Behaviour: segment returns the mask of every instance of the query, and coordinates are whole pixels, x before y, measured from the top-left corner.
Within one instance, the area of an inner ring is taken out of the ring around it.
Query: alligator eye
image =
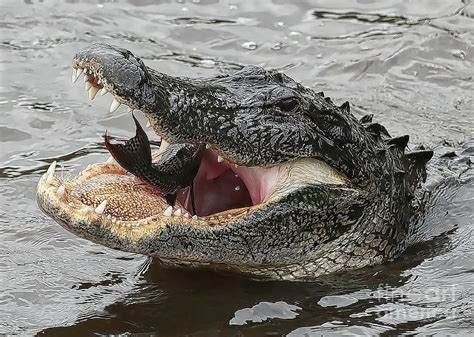
[[[282,110],[283,111],[287,112],[292,113],[296,112],[299,108],[299,103],[297,99],[295,98],[286,98],[276,103],[276,106]]]

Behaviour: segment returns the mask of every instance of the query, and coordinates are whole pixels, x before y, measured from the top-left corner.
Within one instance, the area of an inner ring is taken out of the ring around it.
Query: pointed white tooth
[[[85,82],[85,90],[87,91],[92,87],[92,83],[90,82]]]
[[[166,141],[163,139],[162,139],[159,150],[159,153],[164,153],[169,146],[170,144]]]
[[[107,205],[107,199],[105,199],[100,205],[95,208],[95,213],[99,214],[103,214],[104,211]]]
[[[208,145],[207,143],[205,146],[206,149],[209,149],[210,147],[209,143]]]
[[[115,224],[117,220],[116,218],[112,218],[112,223]]]
[[[79,77],[83,72],[84,70],[83,68],[78,68],[76,71],[76,75],[78,79]]]
[[[175,209],[174,215],[177,216],[181,216],[182,212],[180,208],[179,207],[176,211]]]
[[[84,75],[83,81],[86,83],[86,82],[90,81],[90,78],[88,74],[87,75],[87,70]]]
[[[96,95],[99,90],[100,89],[94,86],[92,86],[89,90],[89,99],[92,100],[94,99]]]
[[[218,156],[217,159],[218,162],[220,163],[224,161],[224,159],[220,156]]]
[[[173,210],[172,206],[169,206],[163,213],[163,215],[168,217],[172,215]]]
[[[116,163],[115,159],[111,156],[105,161],[105,164],[115,165]]]
[[[104,86],[100,91],[100,95],[102,96],[106,94],[108,92],[106,88]]]
[[[71,79],[72,83],[75,83],[77,81],[78,77],[77,72],[75,68],[72,68],[72,75]]]
[[[241,189],[240,186],[236,186],[235,189],[237,191],[239,191]]]
[[[90,211],[91,209],[90,207],[86,206],[80,209],[81,214],[82,213],[86,213]]]
[[[197,215],[193,215],[192,218],[193,220],[197,220],[198,216],[197,218]]]
[[[107,216],[108,221],[109,219],[110,221],[112,217],[109,213]]]
[[[100,78],[97,79],[97,84],[99,85],[101,82]]]
[[[56,167],[57,162],[55,161],[53,161],[53,162],[48,169],[46,173],[46,183],[50,184],[52,182],[54,175]]]
[[[56,161],[53,161],[50,165],[46,173],[48,175],[54,175],[57,163]]]
[[[61,198],[65,193],[65,189],[64,185],[60,185],[57,190],[56,192]]]
[[[185,213],[184,216],[185,218],[189,218],[190,216],[190,214],[189,213]]]
[[[112,112],[116,111],[121,104],[122,103],[119,103],[116,99],[115,97],[111,104],[110,109],[109,111]]]
[[[149,120],[148,119],[146,126],[146,128],[151,128],[151,124]]]

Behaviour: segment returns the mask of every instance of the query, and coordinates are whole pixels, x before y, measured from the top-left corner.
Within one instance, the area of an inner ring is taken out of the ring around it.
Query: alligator
[[[56,174],[56,162],[41,176],[37,189],[37,202],[43,211],[66,229],[81,237],[118,250],[143,254],[158,259],[164,267],[209,268],[223,272],[236,272],[255,279],[310,281],[327,274],[343,272],[383,263],[399,257],[406,248],[411,225],[420,212],[416,205],[426,177],[426,165],[434,153],[420,146],[407,151],[409,136],[391,137],[387,129],[367,115],[357,119],[350,111],[349,102],[337,105],[322,93],[306,87],[280,72],[249,65],[231,74],[220,74],[206,78],[174,77],[152,69],[130,51],[112,45],[92,44],[76,54],[72,63],[72,79],[74,83],[82,74],[91,100],[99,93],[112,95],[111,113],[123,104],[133,111],[141,111],[157,139],[149,146],[160,145],[159,149],[151,154],[153,163],[158,163],[166,156],[171,159],[177,152],[175,146],[198,146],[202,149],[197,172],[193,177],[195,210],[192,206],[189,182],[176,190],[176,203],[172,206],[163,191],[119,165],[113,158],[89,166],[73,178],[65,179]]]

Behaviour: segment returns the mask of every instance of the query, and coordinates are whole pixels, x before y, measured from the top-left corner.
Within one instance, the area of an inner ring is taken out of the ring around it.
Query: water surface
[[[0,334],[80,335],[132,333],[204,336],[291,336],[371,334],[474,334],[473,316],[474,288],[474,206],[473,173],[461,159],[472,155],[474,120],[474,6],[468,1],[423,0],[296,1],[266,0],[240,2],[207,0],[181,1],[73,1],[3,0],[0,15]],[[203,76],[236,70],[249,63],[277,69],[341,103],[349,100],[356,115],[371,113],[395,135],[410,134],[412,144],[424,144],[435,149],[437,155],[454,150],[459,157],[431,165],[429,183],[433,190],[424,219],[414,227],[412,248],[397,262],[331,277],[309,284],[252,281],[233,275],[221,275],[209,272],[166,271],[143,256],[114,251],[73,236],[40,212],[35,201],[35,184],[53,160],[59,161],[65,175],[108,157],[100,138],[106,128],[114,135],[128,137],[133,133],[133,125],[125,109],[109,115],[110,96],[96,98],[92,105],[81,84],[70,85],[72,55],[87,44],[97,41],[111,43],[132,50],[150,66],[173,75]]]

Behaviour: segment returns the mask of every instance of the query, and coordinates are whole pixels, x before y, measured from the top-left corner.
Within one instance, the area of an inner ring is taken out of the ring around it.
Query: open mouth
[[[119,224],[130,227],[155,223],[165,224],[170,221],[177,220],[200,226],[208,226],[221,225],[238,220],[254,210],[283,197],[298,188],[313,184],[347,184],[347,178],[325,163],[315,159],[307,158],[268,167],[254,167],[240,166],[228,160],[225,155],[211,144],[206,144],[199,169],[194,181],[194,191],[195,213],[191,204],[191,192],[189,188],[184,188],[178,191],[175,207],[169,206],[160,191],[144,183],[138,178],[129,174],[111,158],[103,163],[91,165],[72,180],[62,180],[55,173],[55,162],[40,180],[38,191],[51,205],[79,219],[98,222],[102,224]],[[139,108],[135,103],[119,95],[112,82],[104,76],[100,65],[90,61],[76,59],[73,64],[72,80],[74,84],[83,73],[85,86],[91,101],[99,94],[103,96],[109,92],[114,97],[109,110],[113,113],[121,105],[127,105],[131,110]],[[140,109],[149,120],[147,126],[152,128],[163,140],[160,149],[153,155],[154,161],[158,160],[162,152],[169,146],[159,128],[147,112]]]

